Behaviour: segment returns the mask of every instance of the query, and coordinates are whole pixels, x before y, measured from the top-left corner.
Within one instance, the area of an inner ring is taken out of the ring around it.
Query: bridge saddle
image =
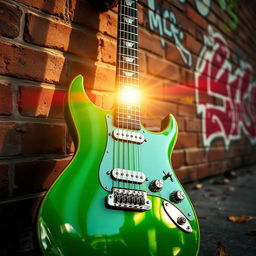
[[[150,200],[147,197],[147,193],[144,191],[140,190],[136,190],[117,188],[112,188],[112,193],[109,194],[106,199],[107,206],[111,207],[110,208],[127,210],[136,211],[145,211],[151,209],[152,205]]]

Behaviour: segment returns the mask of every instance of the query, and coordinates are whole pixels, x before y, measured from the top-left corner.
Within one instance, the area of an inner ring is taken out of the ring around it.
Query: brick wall
[[[115,79],[115,70],[117,23],[117,8],[102,12],[85,0],[37,0],[0,0],[0,201],[0,212],[2,221],[0,225],[6,234],[0,250],[0,255],[22,255],[35,249],[31,239],[34,233],[33,224],[35,213],[43,194],[65,167],[73,155],[74,147],[63,118],[63,101],[67,87],[74,76],[81,73],[85,78],[85,87],[91,99],[101,108],[112,108]],[[160,129],[160,120],[170,113],[174,114],[179,124],[179,137],[171,159],[177,174],[183,182],[193,181],[256,162],[256,148],[254,144],[256,140],[256,84],[255,80],[256,44],[253,8],[239,1],[208,1],[211,5],[207,6],[197,0],[175,0],[171,1],[149,0],[141,0],[139,6],[139,33],[141,86],[144,96],[142,107],[143,123],[148,129],[156,131]]]

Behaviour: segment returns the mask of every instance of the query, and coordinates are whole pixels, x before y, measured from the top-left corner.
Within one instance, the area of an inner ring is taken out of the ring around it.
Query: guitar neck
[[[137,0],[119,0],[118,21],[118,37],[116,78],[118,87],[120,89],[127,87],[137,89],[139,88],[139,72],[138,49],[138,19]],[[125,102],[118,102],[116,106],[115,123],[117,127],[119,127],[134,130],[140,130],[140,107],[138,102],[129,102],[129,104]]]

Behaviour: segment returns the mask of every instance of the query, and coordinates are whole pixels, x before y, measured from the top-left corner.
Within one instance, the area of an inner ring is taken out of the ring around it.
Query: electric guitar
[[[48,191],[39,209],[37,226],[38,236],[40,247],[44,255],[83,256],[194,256],[198,254],[199,246],[199,228],[197,218],[191,203],[175,174],[169,161],[177,136],[177,123],[172,115],[167,116],[162,122],[162,131],[154,133],[147,130],[141,125],[140,119],[138,57],[138,35],[137,0],[119,0],[119,6],[117,72],[117,79],[118,88],[115,107],[110,111],[103,110],[92,103],[86,94],[83,84],[83,78],[80,74],[72,82],[68,91],[65,113],[66,120],[76,145],[76,152],[71,162]]]

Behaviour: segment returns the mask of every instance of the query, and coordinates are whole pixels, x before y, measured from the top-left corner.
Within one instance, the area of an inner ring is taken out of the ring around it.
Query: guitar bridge
[[[140,211],[145,211],[151,209],[152,205],[150,200],[147,198],[147,194],[145,191],[117,188],[112,188],[112,193],[107,196],[106,200],[107,206],[111,208],[123,210]]]

